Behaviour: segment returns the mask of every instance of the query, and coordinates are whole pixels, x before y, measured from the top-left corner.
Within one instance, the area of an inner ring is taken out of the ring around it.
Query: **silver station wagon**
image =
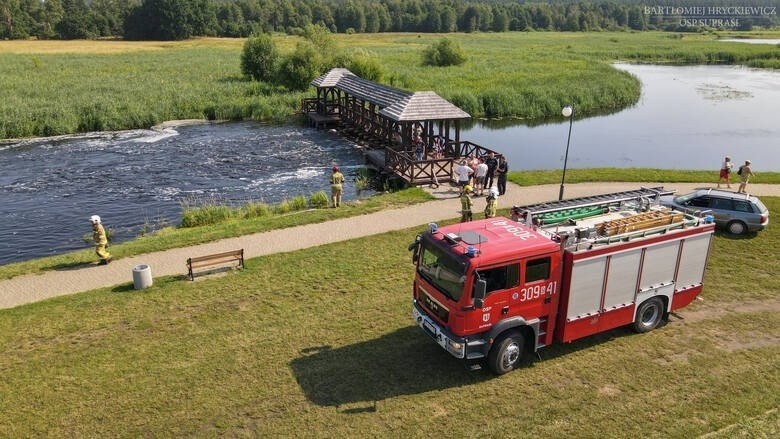
[[[690,193],[678,196],[663,196],[659,199],[661,204],[688,213],[711,213],[717,226],[734,235],[740,235],[750,232],[756,232],[762,230],[769,224],[769,212],[766,206],[756,197],[749,194],[742,194],[730,191],[708,188],[702,188]]]

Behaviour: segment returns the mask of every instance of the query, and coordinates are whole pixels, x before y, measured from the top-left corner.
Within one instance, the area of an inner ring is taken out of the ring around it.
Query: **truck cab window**
[[[479,276],[486,281],[486,294],[488,295],[493,291],[508,289],[517,286],[519,283],[519,264],[512,264],[504,266],[488,269],[478,270]]]
[[[525,283],[532,283],[541,280],[549,279],[550,273],[551,257],[546,257],[544,258],[529,260],[526,264],[526,274]]]

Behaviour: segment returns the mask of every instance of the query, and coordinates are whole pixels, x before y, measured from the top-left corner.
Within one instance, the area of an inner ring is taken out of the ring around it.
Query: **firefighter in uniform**
[[[93,230],[93,240],[95,244],[95,251],[100,260],[99,264],[103,265],[108,264],[111,260],[111,256],[107,249],[108,242],[107,235],[104,228],[101,223],[101,218],[97,215],[93,215],[90,219]]]
[[[487,203],[484,212],[485,218],[492,218],[496,216],[497,204],[496,199],[497,201],[497,195],[498,190],[494,187],[490,189],[489,193],[486,198]]]
[[[340,171],[338,166],[334,166],[332,169],[332,174],[330,179],[332,196],[332,207],[339,207],[341,202],[342,192],[342,186],[344,182],[344,176]]]
[[[463,187],[463,191],[460,198],[461,199],[462,207],[461,214],[462,212],[461,222],[468,222],[472,220],[472,209],[473,203],[470,195],[472,187],[468,184]]]

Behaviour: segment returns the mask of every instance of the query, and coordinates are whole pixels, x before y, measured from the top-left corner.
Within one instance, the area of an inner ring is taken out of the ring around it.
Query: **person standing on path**
[[[461,202],[462,206],[461,214],[461,222],[467,222],[472,221],[472,210],[473,204],[472,200],[470,196],[471,189],[472,189],[470,185],[466,185],[463,187],[463,191],[460,197]]]
[[[110,254],[107,250],[108,241],[106,232],[101,223],[101,218],[97,215],[93,215],[89,218],[93,229],[93,240],[95,244],[95,251],[100,260],[99,261],[99,265],[107,265],[112,259]]]
[[[484,162],[488,165],[488,170],[486,178],[486,188],[492,188],[494,180],[495,174],[498,164],[498,160],[493,152],[490,152]]]
[[[746,160],[744,165],[739,167],[738,175],[740,176],[740,183],[737,193],[746,193],[746,187],[749,181],[750,177],[754,175],[750,166],[752,161]]]
[[[475,175],[475,183],[474,190],[476,195],[482,196],[485,188],[486,178],[488,170],[487,164],[481,159],[479,159],[479,163],[476,168]]]
[[[717,189],[721,187],[721,183],[725,182],[727,184],[727,188],[731,188],[729,178],[731,172],[733,167],[730,156],[726,156],[723,162],[719,172],[719,180],[717,185]]]
[[[454,169],[454,172],[457,176],[457,183],[460,188],[462,193],[464,187],[469,184],[470,177],[473,172],[472,167],[468,166],[466,160],[461,160],[459,166]]]
[[[331,188],[332,208],[340,207],[342,195],[342,191],[344,180],[344,176],[340,171],[338,166],[333,166],[332,170],[332,174],[330,178]]]
[[[508,164],[506,158],[500,155],[498,165],[496,169],[498,194],[501,196],[505,195],[506,191],[506,187],[508,168]]]

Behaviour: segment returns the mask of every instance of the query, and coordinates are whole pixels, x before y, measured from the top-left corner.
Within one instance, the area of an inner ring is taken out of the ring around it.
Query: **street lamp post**
[[[566,147],[562,179],[560,187],[559,196],[559,201],[563,199],[565,178],[567,166],[569,148],[574,114],[574,106],[567,106],[562,109],[561,113],[564,117],[568,117],[570,122]]]

